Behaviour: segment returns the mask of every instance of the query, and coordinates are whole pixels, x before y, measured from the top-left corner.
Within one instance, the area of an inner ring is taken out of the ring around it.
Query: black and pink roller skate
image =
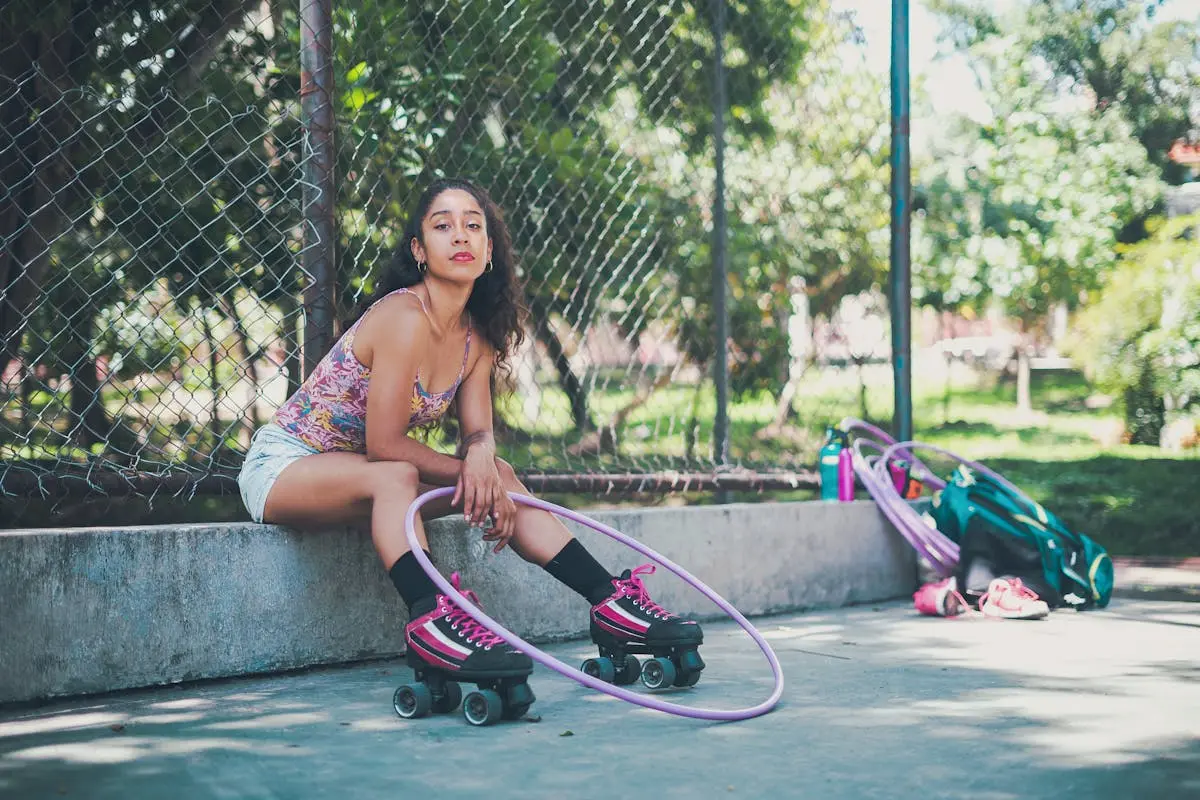
[[[472,726],[490,725],[502,719],[519,719],[536,699],[526,680],[532,671],[532,660],[527,654],[514,649],[498,636],[477,622],[445,595],[437,594],[434,607],[426,612],[417,605],[412,610],[412,619],[406,627],[407,662],[414,670],[417,682],[400,686],[394,694],[394,708],[403,719],[421,718],[432,712],[451,713],[462,703],[464,717]],[[464,696],[458,683],[474,683],[479,689]],[[474,591],[460,590],[473,604],[480,605]],[[459,577],[455,572],[451,577],[452,585],[459,590]]]
[[[599,646],[600,657],[585,660],[581,668],[584,673],[616,685],[632,684],[639,676],[646,687],[652,689],[693,686],[698,680],[705,665],[697,650],[703,639],[702,629],[695,621],[689,621],[669,612],[651,600],[639,575],[654,573],[655,566],[647,563],[631,571],[627,570],[619,578],[612,581],[615,590],[612,595],[591,609],[590,631],[593,642]],[[652,658],[641,664],[634,654],[650,654]]]

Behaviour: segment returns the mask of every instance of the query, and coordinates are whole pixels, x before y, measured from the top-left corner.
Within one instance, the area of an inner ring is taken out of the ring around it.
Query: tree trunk
[[[1023,342],[1019,347],[1017,355],[1018,362],[1017,369],[1017,405],[1019,412],[1032,412],[1031,389],[1031,379],[1030,358],[1027,346]]]
[[[217,375],[217,347],[207,315],[207,309],[201,306],[199,310],[204,339],[208,353],[208,373],[211,402],[209,422],[209,432],[211,443],[211,453],[215,453],[220,448],[221,438],[219,409],[220,397],[220,387]]]
[[[1166,412],[1164,399],[1155,387],[1153,371],[1149,364],[1144,362],[1139,372],[1137,383],[1124,391],[1125,419],[1126,428],[1131,444],[1160,445]]]
[[[573,424],[576,432],[583,434],[593,429],[587,403],[587,392],[579,378],[572,371],[568,357],[560,339],[550,325],[548,309],[536,301],[531,302],[532,311],[537,321],[535,325],[535,336],[546,348],[549,356],[557,372],[560,386],[569,398]]]
[[[26,438],[32,431],[35,420],[32,409],[32,396],[35,386],[35,376],[32,364],[26,359],[21,360],[21,375],[19,387],[21,416],[24,431]]]
[[[792,405],[798,386],[800,373],[788,379],[777,399],[774,417],[769,429],[773,432],[779,431],[796,412]]]
[[[255,354],[252,354],[247,330],[236,307],[236,302],[229,296],[221,296],[218,301],[224,314],[233,324],[235,339],[235,350],[234,355],[237,360],[238,368],[234,371],[243,375],[249,380],[251,387],[250,400],[242,410],[243,417],[242,421],[244,438],[243,444],[249,446],[249,435],[260,426],[257,405],[260,386]]]
[[[814,328],[809,311],[810,302],[807,294],[804,290],[804,281],[798,279],[797,290],[791,294],[791,313],[786,321],[789,341],[789,360],[785,382],[776,402],[775,413],[769,431],[779,431],[796,414],[792,404],[798,389],[799,381],[807,370],[810,358],[815,349],[813,338]]]
[[[649,385],[644,384],[639,387],[631,401],[621,408],[605,423],[598,429],[585,436],[577,443],[569,448],[567,452],[572,455],[610,453],[617,454],[619,447],[618,431],[622,430],[631,414],[646,403],[655,392],[671,383],[672,377],[671,373],[663,373]]]
[[[75,444],[89,450],[96,443],[105,441],[112,427],[104,406],[101,388],[97,373],[97,364],[89,350],[85,350],[72,366],[71,377],[70,410]]]
[[[0,204],[0,239],[6,243],[0,251],[0,372],[15,358],[27,320],[50,266],[49,250],[64,224],[66,196],[59,190],[73,178],[70,160],[78,145],[71,142],[70,112],[64,92],[69,86],[68,70],[75,33],[70,27],[55,34],[30,33],[20,37],[0,55],[4,75],[20,75],[30,70],[29,61],[15,65],[7,60],[33,57],[37,76],[24,79],[0,102],[0,128],[12,145],[0,153],[0,178],[6,190]]]
[[[694,461],[695,448],[697,444],[699,423],[698,416],[698,411],[700,395],[705,382],[702,380],[695,386],[685,433],[685,459],[689,462]]]
[[[302,319],[297,312],[299,307],[294,296],[283,292],[278,299],[278,305],[281,311],[281,318],[278,335],[284,346],[284,365],[287,383],[286,395],[289,399],[300,386],[304,377],[299,345],[299,339],[302,329]]]
[[[944,346],[945,374],[943,405],[943,424],[949,424],[950,420],[951,390],[953,359],[950,348]],[[947,341],[953,337],[953,328],[950,315],[943,313],[943,340]]]
[[[60,311],[65,319],[67,338],[67,356],[65,360],[69,374],[70,386],[68,404],[70,438],[75,445],[88,450],[95,444],[105,440],[112,427],[106,413],[100,391],[96,361],[91,352],[95,321],[94,311],[86,296],[72,295],[69,301],[62,304]]]
[[[93,14],[87,3],[68,4],[72,9],[70,23],[48,32],[32,29],[0,30],[0,75],[15,79],[0,99],[0,132],[10,145],[0,150],[0,184],[7,190],[0,200],[0,263],[0,373],[16,354],[30,311],[43,286],[50,264],[50,249],[68,224],[90,200],[96,187],[81,184],[66,192],[69,185],[83,182],[74,165],[93,163],[97,155],[84,149],[88,136],[77,136],[78,120],[90,117],[92,110],[72,108],[67,94],[92,77],[94,54],[87,50],[103,10]],[[176,92],[184,96],[193,91],[216,50],[228,34],[260,0],[211,0],[163,51],[145,52],[141,58],[162,57]],[[154,103],[145,115],[127,128],[124,135],[148,153],[172,127],[162,116],[171,103]]]
[[[870,415],[868,405],[868,395],[865,380],[865,357],[853,359],[856,366],[859,385],[859,398],[861,419],[865,421],[870,419]]]

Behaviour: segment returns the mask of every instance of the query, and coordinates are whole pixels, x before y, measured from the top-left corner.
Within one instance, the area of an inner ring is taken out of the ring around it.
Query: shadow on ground
[[[1200,604],[1122,600],[1110,613],[1058,612],[1041,624],[918,618],[902,603],[757,620],[784,666],[788,684],[780,707],[765,717],[738,723],[707,723],[635,708],[542,670],[533,677],[539,720],[470,729],[457,714],[405,723],[390,710],[391,693],[411,673],[397,662],[145,691],[58,703],[0,714],[0,797],[364,798],[418,795],[468,797],[600,797],[614,794],[667,797],[1001,798],[1062,797],[1174,797],[1200,794]],[[700,684],[671,698],[701,706],[727,708],[754,705],[769,693],[773,682],[763,657],[739,628],[709,624],[703,652],[710,666]],[[573,641],[549,649],[570,664],[591,653],[585,644]]]

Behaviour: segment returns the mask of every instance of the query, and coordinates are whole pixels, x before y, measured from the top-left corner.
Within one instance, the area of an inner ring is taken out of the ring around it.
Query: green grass
[[[1003,474],[1075,529],[1089,534],[1116,555],[1194,556],[1200,553],[1200,517],[1194,511],[1195,495],[1200,486],[1200,452],[1169,453],[1156,447],[1099,443],[1113,432],[1120,419],[1116,409],[1092,410],[1086,405],[1091,390],[1078,375],[1034,374],[1034,414],[1020,414],[1015,407],[1015,389],[1008,383],[988,389],[961,389],[951,393],[951,420],[945,423],[941,407],[920,406],[915,423],[920,439],[982,462]]]
[[[1039,461],[1024,459],[994,459],[987,462],[1060,517],[1074,529],[1089,534],[1115,555],[1195,556],[1200,553],[1200,519],[1195,512],[1196,493],[1200,483],[1200,459],[1154,457],[1143,452],[1115,452],[1063,461]],[[1152,448],[1120,448],[1142,451]]]
[[[1076,374],[1034,373],[1034,413],[1017,412],[1012,382],[981,383],[968,378],[951,387],[918,383],[914,395],[914,421],[918,438],[992,465],[1074,527],[1091,535],[1117,555],[1200,555],[1200,517],[1189,510],[1200,482],[1200,451],[1171,454],[1157,448],[1118,444],[1119,411],[1089,405],[1090,387]],[[715,397],[709,386],[697,396],[692,387],[672,386],[656,392],[631,415],[620,433],[618,453],[582,457],[565,452],[579,440],[569,429],[569,407],[564,394],[544,391],[541,415],[531,425],[532,440],[513,447],[506,455],[518,465],[545,471],[649,470],[682,464],[692,438],[693,467],[703,469],[711,451]],[[761,435],[774,416],[774,400],[768,395],[739,399],[730,409],[731,450],[735,460],[759,468],[807,468],[813,464],[825,425],[862,412],[856,373],[844,370],[810,376],[795,399],[796,416],[776,438]],[[237,495],[179,500],[171,498],[74,501],[56,505],[38,500],[17,500],[0,513],[0,525],[11,527],[54,525],[141,524],[246,520]],[[712,493],[645,494],[630,498],[573,493],[552,495],[546,498],[573,507],[657,506],[713,503]],[[887,368],[869,374],[868,412],[876,421],[890,419],[892,398]],[[35,439],[28,448],[4,450],[4,457],[82,458],[85,452]],[[606,419],[634,398],[632,389],[593,393],[590,404],[595,419]],[[810,492],[732,492],[732,501],[753,502],[812,499]],[[931,465],[948,473],[950,465],[931,459]],[[696,402],[696,430],[687,429]],[[44,406],[51,398],[36,396],[35,405]]]

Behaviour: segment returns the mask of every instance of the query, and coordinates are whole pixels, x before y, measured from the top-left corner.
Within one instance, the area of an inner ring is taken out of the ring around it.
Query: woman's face
[[[460,282],[472,282],[482,274],[491,257],[492,245],[486,229],[486,218],[480,205],[470,193],[457,189],[448,189],[437,196],[431,204],[421,224],[423,242],[413,241],[411,245],[413,254],[417,261],[427,263],[429,274],[443,279]]]

